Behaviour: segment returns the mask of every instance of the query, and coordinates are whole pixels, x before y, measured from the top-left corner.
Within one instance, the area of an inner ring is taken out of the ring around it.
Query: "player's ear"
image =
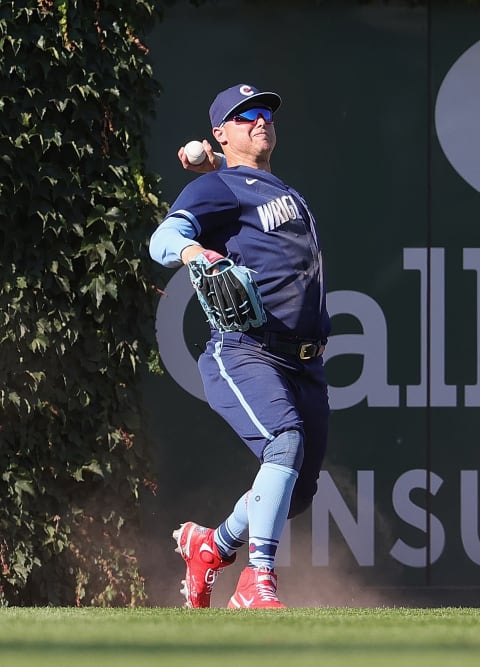
[[[218,143],[222,145],[223,144],[227,143],[227,139],[226,139],[224,127],[215,127],[212,129],[212,133]]]

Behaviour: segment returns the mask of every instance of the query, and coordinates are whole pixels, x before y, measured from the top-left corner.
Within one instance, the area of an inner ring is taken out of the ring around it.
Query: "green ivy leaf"
[[[33,488],[32,483],[26,480],[17,480],[15,483],[15,489],[16,493],[20,496],[25,493],[31,496],[35,496],[35,492]]]

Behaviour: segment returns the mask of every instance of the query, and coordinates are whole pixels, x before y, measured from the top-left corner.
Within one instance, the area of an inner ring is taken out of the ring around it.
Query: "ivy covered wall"
[[[161,219],[165,206],[161,201],[158,178],[144,171],[145,127],[159,89],[153,74],[144,35],[160,17],[159,3],[146,0],[3,0],[0,7],[0,494],[0,604],[125,605],[143,604],[146,595],[135,552],[139,543],[139,496],[156,490],[149,468],[148,444],[142,435],[138,383],[139,369],[148,362],[154,333],[153,313],[161,278],[156,276],[146,247],[155,219]]]

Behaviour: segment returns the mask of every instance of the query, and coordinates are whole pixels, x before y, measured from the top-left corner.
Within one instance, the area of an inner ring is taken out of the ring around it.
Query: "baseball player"
[[[315,220],[302,195],[271,173],[270,160],[276,141],[274,115],[282,103],[279,95],[243,83],[219,92],[209,109],[212,131],[223,152],[225,163],[220,165],[206,140],[207,158],[203,166],[193,170],[205,172],[184,188],[150,239],[151,258],[168,268],[186,264],[211,324],[211,337],[198,363],[208,402],[228,423],[259,460],[259,468],[251,486],[236,503],[229,517],[213,530],[188,521],[172,534],[187,567],[183,590],[187,607],[209,607],[213,585],[220,571],[234,561],[237,550],[247,543],[249,558],[227,608],[284,608],[277,595],[277,576],[274,569],[276,552],[286,521],[307,509],[312,501],[326,448],[329,407],[322,355],[331,326],[325,303],[324,265]],[[249,286],[242,285],[245,266],[262,308],[247,321],[236,322],[234,312],[240,291],[244,304],[256,301]],[[215,276],[223,278],[222,287],[202,290],[201,281]],[[209,306],[206,302],[212,294],[227,302]],[[189,166],[182,147],[178,154],[185,168]],[[223,311],[217,323],[214,312]],[[244,269],[240,277],[234,271]]]

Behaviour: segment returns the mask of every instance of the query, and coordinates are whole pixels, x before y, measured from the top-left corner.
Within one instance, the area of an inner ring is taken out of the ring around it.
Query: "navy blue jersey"
[[[196,239],[203,247],[214,250],[229,257],[238,265],[244,265],[253,270],[267,316],[267,323],[256,331],[266,330],[305,338],[318,339],[327,337],[330,330],[330,323],[325,303],[325,288],[321,249],[317,235],[315,221],[304,200],[297,191],[285,184],[282,180],[268,172],[243,166],[238,166],[202,175],[186,186],[172,205],[166,220],[173,216],[187,220],[195,227]]]

